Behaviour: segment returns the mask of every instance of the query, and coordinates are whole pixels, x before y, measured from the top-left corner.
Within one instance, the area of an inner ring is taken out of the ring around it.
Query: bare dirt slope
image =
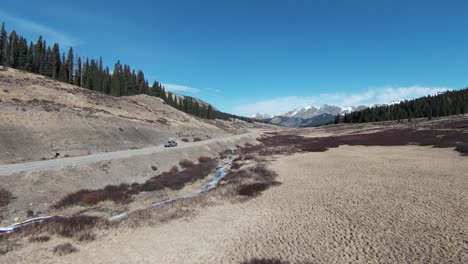
[[[68,155],[73,156],[101,152],[158,145],[170,138],[179,139],[186,138],[191,141],[195,138],[206,139],[222,135],[242,133],[249,124],[239,121],[232,122],[203,120],[186,114],[167,105],[158,98],[142,95],[118,98],[70,85],[37,75],[7,68],[6,72],[0,70],[0,163],[9,163],[45,159],[49,159],[57,152],[63,156]]]

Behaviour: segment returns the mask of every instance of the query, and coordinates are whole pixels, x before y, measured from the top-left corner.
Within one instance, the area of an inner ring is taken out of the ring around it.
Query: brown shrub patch
[[[156,121],[159,123],[165,125],[168,123],[168,120],[163,118],[160,118]]]
[[[94,241],[96,239],[96,235],[90,232],[85,232],[83,233],[82,233],[78,235],[77,236],[77,240],[80,242],[85,242]]]
[[[181,162],[181,166],[185,168],[184,170],[180,171],[176,165],[168,172],[164,172],[160,175],[151,178],[142,184],[134,183],[130,185],[126,184],[122,184],[117,186],[110,185],[98,190],[80,190],[66,196],[53,206],[57,209],[79,204],[83,206],[91,206],[103,201],[109,200],[118,203],[124,204],[132,201],[132,196],[141,192],[149,192],[159,190],[166,188],[173,190],[180,190],[188,183],[192,183],[204,178],[215,168],[216,164],[215,160],[207,157],[200,157],[199,159],[200,163],[196,164],[188,160],[185,162]]]
[[[21,246],[21,244],[20,244],[15,241],[11,239],[11,235],[9,234],[0,234],[0,256],[12,251]]]
[[[74,253],[78,251],[78,249],[70,243],[63,243],[54,247],[53,250],[54,254],[56,254],[60,256],[69,254]]]
[[[198,158],[198,161],[201,163],[207,163],[213,161],[213,159],[209,157],[205,156],[202,156]]]
[[[254,197],[259,195],[264,191],[268,189],[271,185],[267,183],[257,182],[259,183],[245,184],[241,185],[238,192],[240,195]]]
[[[189,142],[189,139],[185,138],[182,138],[181,141],[185,142]]]
[[[82,215],[67,217],[55,217],[45,220],[41,222],[32,223],[15,229],[15,234],[29,236],[27,235],[38,236],[43,234],[56,235],[68,238],[77,238],[77,234],[78,235],[91,229],[97,226],[98,223],[105,224],[107,221],[102,220],[98,217]]]
[[[13,196],[11,192],[4,188],[0,186],[0,207],[8,205],[13,198]]]
[[[240,264],[289,264],[291,263],[287,261],[283,261],[275,258],[254,258],[247,261],[244,261]]]
[[[131,196],[129,192],[129,184],[122,184],[117,186],[109,185],[103,189],[97,190],[81,190],[70,194],[66,196],[53,206],[57,209],[72,205],[76,205],[79,204],[83,206],[91,206],[103,201],[108,200],[118,203],[123,204],[131,202]]]
[[[198,137],[194,137],[196,138],[193,138],[193,142],[197,142],[202,141],[202,139]]]
[[[183,168],[189,168],[195,165],[191,160],[185,159],[183,161],[182,159],[179,163],[179,165]]]
[[[355,145],[370,146],[401,146],[410,144],[424,146],[432,146],[438,148],[448,148],[453,147],[457,151],[463,154],[468,154],[468,133],[465,133],[463,129],[449,130],[428,129],[424,130],[418,129],[405,128],[403,129],[390,129],[368,134],[355,134],[340,136],[334,136],[318,138],[306,138],[301,136],[291,135],[275,135],[258,139],[262,144],[251,146],[242,147],[239,151],[243,154],[256,153],[260,155],[266,155],[289,154],[302,151],[313,152],[321,152],[344,145],[357,146]],[[462,126],[458,122],[456,126]]]
[[[234,162],[231,164],[231,169],[236,170],[238,170],[241,166],[241,164]]]
[[[46,235],[42,235],[38,236],[33,236],[29,238],[29,242],[37,243],[37,242],[41,243],[43,242],[47,242],[51,239],[50,236]]]
[[[256,167],[252,168],[229,172],[222,180],[222,183],[227,184],[233,184],[238,186],[237,193],[242,196],[255,197],[259,195],[264,191],[270,188],[270,187],[280,185],[281,183],[275,180],[278,175],[273,171],[269,170],[265,167],[261,165],[257,165]]]

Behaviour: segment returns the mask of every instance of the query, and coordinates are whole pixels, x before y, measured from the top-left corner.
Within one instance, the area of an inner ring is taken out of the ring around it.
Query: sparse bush
[[[177,173],[179,170],[180,169],[176,166],[174,166],[170,169],[169,173]]]
[[[198,137],[194,137],[196,138],[193,138],[193,142],[197,142],[202,141],[202,139]]]
[[[85,242],[94,241],[96,239],[96,235],[90,232],[84,232],[84,233],[77,235],[77,240],[80,242]]]
[[[91,192],[93,193],[84,194],[80,199],[80,204],[83,206],[90,206],[95,205],[100,202],[100,201],[102,197],[100,197],[99,192]]]
[[[99,223],[105,223],[105,221],[100,219],[99,217],[82,215],[76,215],[78,216],[66,217],[55,217],[45,220],[41,222],[33,223],[15,229],[15,234],[32,235],[40,235],[44,234],[55,235],[68,238],[77,238],[77,235],[81,234],[95,227]]]
[[[156,121],[159,123],[165,125],[168,123],[168,120],[163,118],[160,118]]]
[[[185,142],[189,142],[189,139],[185,138],[182,138],[181,141]]]
[[[277,173],[273,171],[266,168],[265,166],[257,165],[256,167],[249,169],[253,172],[263,181],[271,182],[275,180],[275,179],[278,175]]]
[[[10,235],[8,234],[0,234],[0,256],[5,254],[9,252],[14,250],[20,246],[20,244],[15,241],[10,239]]]
[[[32,243],[40,242],[38,243],[47,242],[51,239],[50,236],[46,235],[41,235],[39,236],[33,236],[29,238],[29,242],[34,242]]]
[[[134,183],[132,185],[124,184],[116,186],[110,185],[98,190],[81,190],[66,196],[53,206],[57,209],[79,204],[83,206],[91,206],[106,200],[112,201],[123,204],[128,203],[132,201],[132,195],[134,195],[144,191],[148,192],[167,188],[173,190],[181,190],[187,183],[191,183],[204,178],[214,169],[216,164],[213,159],[206,157],[200,157],[200,163],[196,164],[188,160],[185,162],[181,162],[181,166],[186,168],[180,172],[177,166],[174,166],[169,172],[165,172],[160,175],[151,178],[142,184]]]
[[[55,246],[53,250],[54,254],[56,254],[60,256],[69,254],[74,253],[78,251],[79,250],[70,243],[63,243],[56,246]]]
[[[13,198],[12,193],[6,189],[0,186],[0,207],[5,206],[9,204]]]
[[[258,183],[247,184],[241,185],[238,192],[240,195],[254,197],[259,195],[264,191],[271,187],[271,184],[267,183],[258,182]]]
[[[237,170],[242,166],[238,163],[234,162],[231,164],[231,169],[236,170]]]
[[[189,168],[195,165],[193,162],[187,159],[183,159],[185,160],[181,160],[179,163],[179,165],[183,168]]]
[[[289,264],[291,263],[287,261],[283,261],[275,258],[253,258],[253,259],[246,261],[245,261],[240,264]]]
[[[75,205],[79,204],[83,206],[91,206],[103,201],[108,200],[118,203],[123,204],[131,202],[131,196],[129,192],[130,186],[127,184],[122,184],[118,186],[113,186],[111,185],[107,186],[103,189],[97,190],[81,190],[66,196],[53,206],[57,209],[68,206]]]
[[[211,162],[214,160],[211,158],[206,156],[202,156],[198,158],[198,161],[201,163],[206,163]]]
[[[153,165],[152,167],[151,165],[151,169],[154,171],[157,171],[159,169],[157,167]]]

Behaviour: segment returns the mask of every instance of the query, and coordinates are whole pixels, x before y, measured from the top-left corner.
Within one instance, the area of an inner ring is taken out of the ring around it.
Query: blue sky
[[[140,1],[33,1],[2,0],[0,7],[0,19],[6,22],[8,32],[13,28],[34,42],[40,33],[50,42],[58,42],[63,45],[72,45],[79,54],[90,57],[102,56],[106,64],[112,65],[118,59],[144,71],[150,81],[157,80],[176,92],[191,95],[210,102],[223,111],[244,115],[262,112],[277,114],[308,105],[336,104],[341,106],[380,103],[412,98],[443,90],[462,88],[468,85],[468,1],[333,0],[249,1],[240,0],[232,1]]]

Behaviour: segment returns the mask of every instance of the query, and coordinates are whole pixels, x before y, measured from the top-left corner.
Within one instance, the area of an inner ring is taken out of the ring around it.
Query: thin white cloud
[[[163,85],[166,91],[177,92],[181,92],[196,93],[200,91],[200,89],[187,86],[181,85],[164,83]]]
[[[11,15],[1,10],[0,11],[0,15],[6,24],[8,28],[17,30],[18,33],[27,32],[43,36],[45,40],[51,43],[58,43],[62,46],[77,46],[83,43],[75,38],[65,33],[60,32],[52,28],[42,24],[26,19]],[[36,40],[29,40],[34,42]]]
[[[270,99],[253,102],[239,105],[234,108],[235,113],[246,116],[250,116],[256,113],[282,114],[295,109],[311,105],[316,106],[320,106],[326,104],[341,106],[355,106],[364,105],[369,106],[375,104],[384,104],[407,99],[412,99],[428,95],[435,95],[436,93],[453,89],[445,87],[428,87],[417,85],[407,87],[395,86],[388,86],[376,88],[370,88],[366,91],[359,93],[325,93],[314,96],[290,96]]]

